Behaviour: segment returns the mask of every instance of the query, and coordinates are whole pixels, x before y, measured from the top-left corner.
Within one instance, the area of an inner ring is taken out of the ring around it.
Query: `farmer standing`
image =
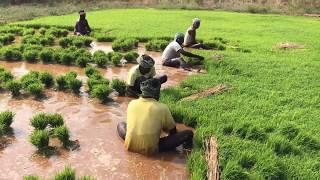
[[[134,66],[129,70],[127,82],[127,95],[130,97],[138,98],[141,93],[140,87],[140,83],[148,79],[153,78],[159,79],[159,80],[161,84],[166,82],[167,80],[167,75],[162,75],[156,76],[156,72],[154,66],[155,62],[152,57],[151,57],[147,55],[141,55],[138,59],[138,65]]]
[[[181,54],[188,57],[194,58],[198,60],[202,60],[204,59],[203,57],[184,50],[182,46],[182,45],[184,41],[184,34],[182,33],[177,33],[175,36],[175,38],[165,49],[162,55],[162,62],[164,66],[175,67],[177,68],[181,67],[186,70],[190,70],[190,65],[187,64],[185,60],[181,57]]]
[[[199,49],[210,49],[212,48],[208,47],[201,43],[198,43],[196,40],[196,31],[200,26],[200,20],[199,18],[195,18],[194,20],[193,18],[192,24],[187,30],[186,35],[184,39],[184,46],[187,47]]]
[[[80,36],[85,35],[89,35],[91,33],[91,29],[86,18],[86,14],[84,10],[80,10],[79,13],[80,18],[79,19],[76,23],[74,30],[74,34]]]
[[[141,88],[142,94],[140,98],[130,102],[127,109],[127,123],[124,122],[118,123],[117,130],[120,137],[125,140],[125,148],[130,151],[145,154],[152,154],[158,152],[171,151],[182,144],[186,148],[192,148],[193,132],[190,130],[185,130],[177,133],[177,131],[175,122],[167,105],[158,102],[160,95],[160,90],[161,84],[159,80],[152,78],[141,83]],[[160,137],[161,131],[167,132],[169,135],[165,137]]]

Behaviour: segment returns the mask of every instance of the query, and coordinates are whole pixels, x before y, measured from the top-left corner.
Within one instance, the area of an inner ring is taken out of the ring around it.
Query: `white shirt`
[[[182,49],[181,45],[175,41],[172,41],[165,49],[162,55],[162,59],[163,61],[167,60],[181,57],[180,53],[178,51]]]

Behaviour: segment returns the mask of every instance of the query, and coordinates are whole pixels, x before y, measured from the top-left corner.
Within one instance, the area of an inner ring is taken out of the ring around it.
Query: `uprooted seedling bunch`
[[[88,67],[85,69],[85,73],[88,77],[89,78],[87,82],[89,95],[92,97],[100,99],[103,102],[107,101],[109,98],[110,93],[114,90],[118,92],[121,97],[125,94],[125,89],[126,85],[125,82],[118,79],[113,79],[110,86],[110,81],[102,76],[100,72],[96,69],[92,67]]]
[[[78,79],[77,80],[77,75],[78,76],[76,72],[70,71],[65,75],[61,75],[56,78],[56,81],[58,86],[58,90],[65,91],[70,91],[76,94],[78,94],[80,93],[80,89],[82,85],[82,81]]]
[[[218,50],[222,50],[220,51],[226,50],[226,45],[228,42],[228,41],[220,37],[215,37],[215,38],[204,42],[203,44],[211,49]]]
[[[77,180],[75,179],[84,180],[95,180],[95,178],[91,176],[82,176],[78,178],[76,178],[76,173],[75,169],[74,169],[69,166],[65,166],[64,168],[65,169],[61,171],[56,173],[52,179],[57,180]],[[24,176],[23,180],[40,180],[40,176],[30,175],[28,176]]]
[[[153,51],[160,52],[164,50],[170,42],[170,39],[166,38],[161,38],[163,39],[153,39],[147,42],[145,46],[148,51]]]
[[[11,125],[13,121],[13,119],[15,115],[13,112],[9,111],[3,111],[5,112],[0,112],[0,136],[5,135],[8,131],[9,130]]]
[[[34,128],[34,130],[30,136],[30,142],[40,150],[40,151],[45,150],[49,147],[49,142],[50,138],[58,138],[65,148],[66,147],[71,144],[70,143],[69,137],[70,137],[68,128],[64,125],[64,120],[61,114],[56,113],[50,114],[52,113],[39,113],[32,117],[30,122],[31,124]]]
[[[140,42],[136,39],[132,38],[119,38],[121,39],[116,39],[112,44],[112,48],[114,51],[118,51],[125,52],[132,50],[138,47],[138,42]]]

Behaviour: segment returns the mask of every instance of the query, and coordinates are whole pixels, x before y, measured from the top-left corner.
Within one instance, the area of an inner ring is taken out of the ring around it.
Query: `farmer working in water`
[[[158,152],[170,151],[175,150],[176,147],[182,145],[186,148],[192,148],[193,132],[190,130],[186,130],[178,132],[177,131],[175,122],[167,105],[158,102],[160,95],[160,90],[161,84],[159,80],[152,78],[141,83],[141,89],[142,93],[140,98],[130,102],[127,109],[127,123],[123,122],[119,123],[117,127],[117,131],[120,137],[125,140],[125,148],[130,151],[145,154],[150,154]],[[168,133],[168,136],[160,138],[161,131]]]
[[[74,34],[80,36],[85,35],[89,35],[91,33],[91,29],[86,18],[86,14],[84,10],[80,10],[82,11],[79,11],[80,18],[79,19],[76,23],[74,31]]]
[[[198,43],[196,40],[196,31],[200,26],[200,20],[199,18],[195,18],[194,20],[193,18],[192,24],[187,30],[184,40],[184,46],[187,47],[201,49],[210,49],[212,48],[208,47],[201,43]]]
[[[151,57],[147,55],[141,55],[138,59],[138,65],[134,66],[129,70],[127,82],[127,96],[138,98],[141,93],[140,87],[140,83],[148,79],[153,78],[159,79],[161,84],[166,82],[167,80],[167,76],[165,75],[160,75],[156,77],[155,78],[156,74],[155,68],[154,66],[155,62],[152,57]]]
[[[184,50],[182,46],[182,45],[184,41],[184,34],[182,33],[177,33],[175,36],[175,38],[165,49],[162,55],[162,62],[164,66],[176,67],[177,68],[181,67],[186,70],[190,70],[190,67],[186,62],[181,56],[181,54],[188,57],[194,58],[199,60],[203,60],[204,59],[203,57]]]

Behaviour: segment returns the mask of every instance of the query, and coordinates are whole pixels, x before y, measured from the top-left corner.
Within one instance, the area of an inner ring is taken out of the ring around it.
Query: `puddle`
[[[186,154],[179,152],[173,152],[160,154],[150,157],[128,152],[124,148],[123,142],[117,135],[116,130],[116,126],[118,122],[125,120],[127,105],[131,99],[124,97],[115,97],[113,102],[111,102],[106,105],[100,104],[98,100],[90,99],[86,96],[77,96],[67,93],[52,91],[46,91],[48,98],[41,101],[33,100],[31,97],[17,100],[13,98],[7,93],[0,93],[0,109],[4,110],[8,109],[16,113],[15,120],[12,125],[13,131],[13,141],[7,144],[4,148],[0,149],[0,179],[20,179],[25,175],[35,174],[45,177],[52,177],[56,171],[61,170],[66,165],[70,165],[77,170],[77,175],[92,175],[99,179],[188,179],[185,165],[186,161]],[[28,136],[31,134],[32,128],[29,123],[30,118],[36,113],[41,111],[48,112],[56,112],[62,114],[71,133],[71,139],[79,141],[80,147],[76,150],[70,151],[59,149],[57,153],[48,158],[40,156],[35,154],[36,150],[28,140]],[[82,80],[86,81],[83,69],[72,66],[35,64],[31,64],[23,62],[17,62],[11,63],[0,61],[0,65],[12,71],[14,75],[20,77],[31,70],[42,71],[48,71],[56,75],[65,73],[71,70],[77,72]],[[160,61],[161,54],[153,52],[146,52],[156,60],[156,67],[157,73],[168,73],[169,79],[164,87],[176,85],[186,77],[190,72],[167,67],[162,67]],[[101,69],[106,78],[112,79],[114,77],[126,79],[128,70],[132,65],[124,67]],[[105,51],[112,50],[104,44],[97,43],[94,49],[104,48]],[[144,53],[145,51],[143,47],[138,48],[139,53]],[[184,125],[179,125],[177,129],[185,129]]]

